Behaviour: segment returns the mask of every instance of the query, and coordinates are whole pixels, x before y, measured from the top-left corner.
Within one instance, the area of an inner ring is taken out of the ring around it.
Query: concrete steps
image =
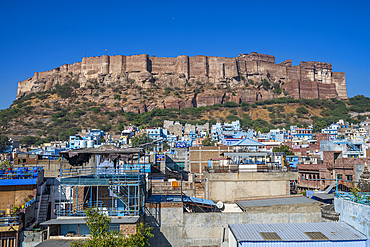
[[[47,218],[48,208],[49,195],[47,194],[43,194],[41,200],[39,212],[39,216],[38,221],[40,223],[46,221]]]

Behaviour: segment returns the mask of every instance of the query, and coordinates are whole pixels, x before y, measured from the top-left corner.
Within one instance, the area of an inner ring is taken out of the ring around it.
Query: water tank
[[[86,148],[87,146],[87,140],[81,140],[80,143],[80,147],[82,148]]]
[[[93,140],[89,140],[88,142],[87,140],[87,148],[93,148],[94,146],[94,141]]]
[[[222,201],[218,201],[216,205],[218,209],[222,210],[224,206],[223,202]]]

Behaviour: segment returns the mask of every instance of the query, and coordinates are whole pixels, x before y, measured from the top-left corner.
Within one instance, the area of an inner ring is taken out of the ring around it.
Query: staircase
[[[48,208],[49,194],[43,194],[41,199],[39,215],[38,222],[39,223],[46,221],[47,218]]]
[[[113,193],[117,196],[117,198],[121,200],[125,206],[126,208],[128,205],[128,191],[127,187],[121,186],[120,187],[119,191],[117,186],[109,186],[109,188],[112,192]]]
[[[336,187],[336,181],[335,181],[330,185],[329,186],[324,192],[325,193],[329,193],[334,187],[335,185]]]
[[[129,190],[127,186],[124,186],[124,183],[117,178],[114,177],[110,182],[110,186],[107,188],[115,195],[116,195],[119,200],[123,203],[124,207],[124,211],[129,210],[129,202],[128,200]]]

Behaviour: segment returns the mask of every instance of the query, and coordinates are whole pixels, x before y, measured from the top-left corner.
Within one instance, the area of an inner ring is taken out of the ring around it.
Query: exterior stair
[[[41,199],[39,215],[38,222],[39,223],[46,221],[47,217],[48,208],[49,194],[43,194]]]

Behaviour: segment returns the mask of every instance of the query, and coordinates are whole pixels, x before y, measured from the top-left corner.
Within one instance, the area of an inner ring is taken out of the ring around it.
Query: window
[[[337,178],[340,179],[342,179],[343,175],[341,174],[337,174]]]
[[[347,175],[347,180],[352,181],[353,179],[352,175]]]
[[[15,238],[2,238],[1,241],[1,247],[14,247],[15,245]]]

